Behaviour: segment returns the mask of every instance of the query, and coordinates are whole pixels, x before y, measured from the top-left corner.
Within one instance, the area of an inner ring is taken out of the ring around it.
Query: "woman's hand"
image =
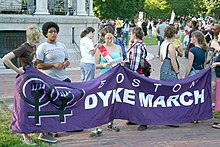
[[[220,62],[217,62],[213,63],[211,67],[214,68],[215,68],[215,67],[220,65]]]
[[[53,65],[52,63],[53,67],[60,69],[63,69],[64,67],[64,63],[53,63]]]
[[[22,74],[26,71],[23,70],[23,67],[19,67],[21,68],[18,68],[17,73],[21,75]]]

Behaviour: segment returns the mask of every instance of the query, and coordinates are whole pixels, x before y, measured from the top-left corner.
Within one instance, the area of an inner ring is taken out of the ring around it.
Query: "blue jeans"
[[[94,79],[95,75],[95,64],[90,63],[86,63],[82,62],[80,63],[81,65],[81,81],[87,81],[93,79]]]
[[[125,32],[123,32],[122,41],[123,45],[124,43],[124,39],[126,39],[126,41],[125,45],[128,46],[128,38],[129,32],[127,31]]]

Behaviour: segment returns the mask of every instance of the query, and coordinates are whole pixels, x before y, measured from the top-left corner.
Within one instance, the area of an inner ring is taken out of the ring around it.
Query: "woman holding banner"
[[[23,67],[28,66],[26,65],[33,66],[34,66],[36,59],[35,60],[36,50],[36,43],[40,43],[39,42],[41,38],[41,34],[40,29],[36,26],[35,26],[32,25],[28,27],[26,31],[26,36],[27,42],[24,43],[18,47],[18,48],[7,54],[2,58],[3,62],[10,68],[15,71],[19,75],[24,73]],[[36,144],[28,134],[22,134],[23,138],[23,142],[28,145],[36,145]],[[10,61],[14,58],[18,58],[19,62],[19,67],[17,67]],[[18,104],[14,103],[14,107],[17,107],[17,105]],[[25,125],[24,123],[23,125]]]
[[[216,60],[216,62],[212,64],[212,67],[215,68],[216,80],[216,85],[215,87],[216,91],[215,100],[216,98],[215,111],[220,111],[220,54],[218,54]],[[215,46],[215,51],[216,49],[219,53],[220,49],[220,31],[219,29],[218,39],[215,45],[213,43],[213,46]],[[212,127],[215,128],[220,129],[220,124],[218,121],[216,124],[216,121]]]
[[[96,57],[96,69],[100,69],[100,73],[101,75],[107,72],[114,66],[118,63],[114,64],[110,61],[112,61],[115,59],[122,59],[122,50],[120,46],[114,43],[113,44],[114,34],[114,30],[111,26],[107,26],[102,29],[102,37],[103,37],[105,42],[103,45],[99,45],[95,55]],[[112,121],[108,123],[107,129],[112,131],[119,132],[120,130],[117,126],[113,124],[113,121]],[[98,136],[102,133],[102,129],[98,128],[95,129],[95,130],[91,132],[90,136],[92,137],[94,136]]]
[[[212,29],[214,33],[214,39],[211,41],[210,48],[213,54],[211,61],[212,59],[212,63],[216,62],[216,60],[218,56],[220,53],[220,42],[218,37],[220,30],[220,25],[214,25],[212,28]],[[212,70],[212,106],[215,107],[216,93],[216,76],[214,68]],[[215,64],[212,65],[215,66]]]
[[[66,74],[65,69],[67,67],[71,64],[70,63],[68,59],[68,54],[66,46],[62,43],[61,42],[57,42],[57,38],[59,31],[59,26],[54,22],[45,22],[42,27],[42,31],[43,35],[47,38],[47,41],[39,45],[36,52],[37,62],[37,67],[40,71],[54,79],[65,82],[71,82],[71,81]],[[39,139],[43,141],[54,143],[58,140],[52,137],[56,137],[59,135],[55,132],[53,136],[49,133],[41,133],[38,138]]]

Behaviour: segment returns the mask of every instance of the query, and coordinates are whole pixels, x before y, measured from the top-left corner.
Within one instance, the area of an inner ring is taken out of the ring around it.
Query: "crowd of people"
[[[118,17],[116,21],[111,20],[109,21],[103,20],[99,26],[98,35],[99,33],[99,44],[94,44],[92,40],[95,34],[95,29],[91,27],[88,27],[83,30],[80,35],[81,38],[80,43],[81,58],[80,62],[81,72],[81,81],[87,81],[95,78],[95,71],[96,69],[100,70],[100,75],[105,73],[115,66],[111,61],[115,59],[122,58],[123,54],[123,48],[115,42],[117,38],[121,38],[122,44],[126,45],[126,59],[118,63],[142,75],[143,75],[143,70],[140,66],[141,59],[146,57],[148,53],[147,48],[143,40],[144,36],[152,37],[153,28],[155,30],[158,42],[158,56],[162,64],[168,57],[170,60],[170,64],[175,75],[173,80],[177,80],[186,77],[191,76],[204,69],[207,63],[207,57],[210,56],[210,48],[212,48],[212,60],[208,63],[212,64],[213,69],[220,67],[220,58],[219,54],[220,48],[220,26],[209,18],[205,24],[202,20],[192,19],[183,26],[180,20],[171,24],[165,18],[159,19],[157,24],[151,19],[146,19],[135,21],[126,19],[123,21]],[[57,41],[57,36],[59,32],[59,26],[54,22],[45,22],[42,27],[42,33],[47,40],[36,48],[36,43],[39,43],[41,38],[41,30],[36,26],[30,26],[27,28],[26,35],[27,41],[19,47],[3,57],[3,60],[5,64],[19,74],[25,73],[22,67],[29,65],[35,67],[47,75],[55,79],[65,82],[71,82],[71,79],[66,75],[65,70],[70,64],[68,57],[68,52],[66,46],[62,43]],[[213,106],[219,93],[220,92],[215,88],[220,86],[220,82],[214,82],[220,79],[220,76],[214,76],[219,74],[217,70],[213,70],[212,84],[213,96]],[[45,133],[40,133],[38,139],[44,141],[54,143],[58,141],[54,138],[59,134]],[[182,57],[188,58],[188,65],[185,73],[180,73],[180,68],[181,64],[177,58]],[[23,142],[30,145],[35,145],[34,141],[30,138],[28,134],[23,134]],[[112,121],[108,124],[107,128],[118,133],[120,130]],[[100,125],[95,130],[91,132],[90,136],[98,136],[103,133]],[[142,131],[147,129],[147,125],[139,123],[138,130]],[[10,61],[14,58],[19,58],[19,63],[18,67]],[[181,42],[182,34],[181,30],[184,30],[185,35],[184,42]],[[215,128],[220,128],[220,124],[218,122],[212,126]],[[127,121],[127,125],[132,125],[135,123]],[[186,48],[185,55],[183,51],[184,44]],[[162,78],[159,80],[171,80]],[[219,105],[216,110],[219,111],[220,103]]]

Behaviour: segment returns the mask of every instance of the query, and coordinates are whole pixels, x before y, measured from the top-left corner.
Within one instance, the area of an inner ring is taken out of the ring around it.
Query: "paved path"
[[[152,147],[199,147],[220,147],[220,130],[211,128],[213,121],[220,121],[220,120],[209,120],[203,121],[197,124],[188,123],[182,125],[178,128],[173,128],[166,126],[148,126],[148,129],[145,131],[137,131],[137,125],[131,126],[127,126],[125,120],[115,120],[115,123],[120,127],[121,131],[119,132],[114,132],[107,130],[106,125],[103,125],[103,135],[99,137],[95,138],[90,138],[89,133],[94,129],[87,129],[82,132],[74,133],[60,133],[60,137],[58,137],[58,142],[52,146],[75,147],[81,146],[84,147],[90,146],[92,147],[103,146],[110,147],[133,146],[137,147],[141,146]],[[15,74],[9,70],[0,70],[0,98],[3,98],[7,103],[10,107],[12,101],[13,93],[13,86]],[[153,67],[153,71],[150,78],[159,79],[159,73],[160,63],[159,59],[155,57],[157,54],[157,46],[148,46],[148,51],[154,56],[149,56],[154,58],[149,61]],[[78,67],[73,69],[69,69],[67,73],[72,80],[73,81],[80,81],[80,71]],[[181,67],[180,71],[183,76],[185,71],[187,60],[183,58],[180,58]],[[98,70],[97,73],[98,76]]]

